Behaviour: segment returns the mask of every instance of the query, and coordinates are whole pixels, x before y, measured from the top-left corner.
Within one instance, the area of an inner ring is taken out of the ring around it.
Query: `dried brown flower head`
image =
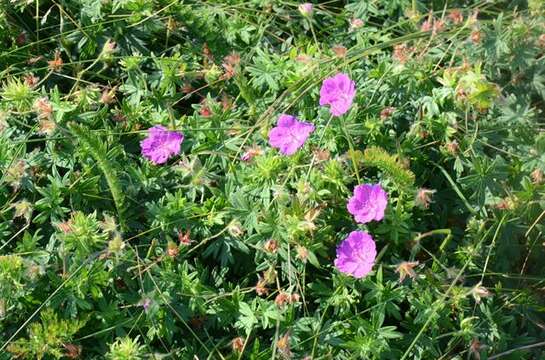
[[[476,29],[471,32],[470,37],[471,41],[475,44],[479,44],[481,42],[482,38],[482,32],[478,29]]]
[[[268,295],[269,291],[267,287],[266,288],[267,283],[264,278],[260,277],[259,277],[258,281],[255,287],[255,290],[258,296],[263,296]]]
[[[457,25],[461,24],[464,20],[462,12],[458,9],[455,9],[451,11],[447,17],[453,24]]]
[[[244,338],[240,337],[235,337],[231,342],[232,351],[236,353],[240,353],[243,351],[245,342]]]
[[[407,44],[403,43],[402,44],[398,44],[394,46],[393,54],[393,58],[400,63],[404,63],[408,61],[410,54],[411,53],[413,49],[407,46]]]
[[[287,292],[281,291],[280,291],[275,298],[274,303],[280,308],[284,307],[287,303],[289,303],[291,296]]]
[[[81,356],[82,348],[81,346],[73,344],[67,343],[63,344],[63,348],[64,347],[66,351],[64,355],[65,356],[71,359],[77,359]]]
[[[538,168],[536,168],[530,175],[534,184],[540,185],[540,184],[544,183],[544,174],[542,170]]]
[[[264,245],[264,250],[269,253],[276,253],[278,249],[278,243],[277,241],[273,239],[269,239]]]
[[[63,61],[61,57],[61,54],[59,50],[58,49],[55,53],[54,59],[49,61],[48,62],[48,68],[52,71],[59,71],[61,70],[63,65]]]
[[[346,47],[340,45],[336,45],[332,47],[332,51],[335,53],[336,57],[341,58],[345,58],[348,50],[347,49]]]
[[[55,224],[64,234],[69,234],[73,232],[73,223],[72,219],[69,219],[69,220]]]
[[[389,118],[394,113],[396,109],[393,107],[389,106],[387,107],[386,107],[381,111],[380,116],[381,120],[383,120],[383,121]]]
[[[415,198],[415,204],[420,207],[426,209],[430,206],[429,205],[432,201],[432,196],[436,191],[437,190],[433,190],[422,188],[418,190],[418,191]]]
[[[52,105],[47,97],[42,97],[37,99],[36,99],[33,105],[33,107],[37,114],[39,119],[49,119],[52,117],[53,109]]]
[[[19,189],[22,179],[25,175],[27,167],[27,163],[23,160],[14,161],[7,169],[4,180],[15,190]]]
[[[39,77],[37,77],[32,74],[28,74],[24,76],[24,83],[31,88],[33,88],[37,85],[39,81]]]
[[[51,136],[54,132],[57,127],[56,123],[54,121],[46,119],[40,119],[38,122],[39,127],[37,131],[39,135]]]
[[[298,245],[296,248],[297,256],[297,258],[304,262],[306,262],[308,258],[309,254],[309,252],[307,248],[303,246]]]
[[[109,88],[105,88],[102,92],[100,100],[101,103],[106,104],[112,104],[116,99],[115,100],[116,92],[117,87],[114,87],[110,89]]]
[[[290,343],[290,339],[289,332],[286,332],[283,336],[278,339],[276,344],[280,354],[286,358],[290,358],[291,356]]]
[[[452,141],[447,143],[446,146],[447,151],[452,155],[456,155],[458,153],[459,149],[459,145],[457,141],[455,140]]]
[[[418,261],[414,262],[409,262],[403,261],[405,262],[400,263],[394,272],[399,273],[399,282],[403,282],[407,276],[411,278],[411,279],[415,279],[417,275],[414,269],[419,263]]]

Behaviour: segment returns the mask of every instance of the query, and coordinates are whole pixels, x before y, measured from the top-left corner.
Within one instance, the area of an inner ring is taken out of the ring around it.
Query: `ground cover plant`
[[[545,356],[544,282],[545,231],[545,4],[541,1],[432,1],[400,0],[299,2],[276,0],[189,1],[171,0],[1,0],[0,17],[0,359],[539,359]]]

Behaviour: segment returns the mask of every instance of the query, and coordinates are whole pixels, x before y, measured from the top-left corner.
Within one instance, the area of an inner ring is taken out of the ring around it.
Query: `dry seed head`
[[[269,239],[264,245],[264,250],[269,253],[271,253],[273,254],[277,252],[278,248],[278,243],[277,241],[273,239]]]
[[[258,281],[255,287],[255,290],[258,296],[261,296],[268,295],[269,289],[266,287],[267,283],[264,278],[260,277],[259,277]]]
[[[533,181],[533,183],[539,185],[543,183],[544,181],[544,174],[542,170],[538,168],[537,168],[531,173],[531,177]]]
[[[422,188],[420,189],[419,189],[415,198],[415,204],[420,207],[425,209],[429,208],[429,205],[432,201],[432,196],[436,191],[437,190],[433,190]]]
[[[309,252],[307,248],[303,246],[298,245],[296,248],[297,254],[297,259],[298,257],[301,261],[306,262],[308,258],[309,254]]]
[[[33,105],[34,110],[37,112],[39,120],[40,119],[50,119],[52,115],[53,111],[53,109],[52,105],[47,97],[42,97],[37,99],[36,99]]]
[[[451,11],[447,17],[453,24],[458,25],[462,23],[464,19],[463,16],[462,12],[458,9],[455,9]]]
[[[414,269],[419,263],[420,262],[409,262],[403,261],[405,262],[400,263],[394,272],[399,273],[399,282],[403,282],[407,276],[411,278],[411,279],[415,279],[417,275]]]
[[[54,59],[49,61],[48,62],[48,68],[52,71],[57,71],[61,70],[63,65],[63,61],[59,50],[58,49],[55,53]]]
[[[235,337],[231,342],[232,351],[236,353],[240,353],[243,351],[244,347],[245,340],[241,337]]]

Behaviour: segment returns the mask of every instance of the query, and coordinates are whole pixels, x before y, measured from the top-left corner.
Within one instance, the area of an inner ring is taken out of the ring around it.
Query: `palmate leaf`
[[[508,175],[508,167],[503,157],[497,156],[493,159],[482,156],[473,160],[472,167],[473,173],[459,179],[459,181],[463,186],[465,188],[472,191],[471,199],[475,201],[479,207],[484,206],[486,198],[487,192],[496,195],[503,196],[502,181],[506,180]]]
[[[543,358],[544,347],[524,348],[542,341],[543,301],[540,291],[544,200],[545,144],[542,110],[545,90],[543,21],[545,14],[543,0],[441,2],[398,0],[315,2],[311,16],[302,15],[296,2],[257,0],[174,1],[118,0],[42,1],[0,0],[0,179],[0,269],[0,342],[0,358],[71,358],[79,347],[83,358],[292,359],[388,359],[472,357],[478,340],[481,357]],[[384,220],[360,225],[349,216],[346,206],[356,171],[368,181],[378,177],[392,196]],[[373,235],[378,253],[372,273],[357,280],[335,269],[336,248],[349,232],[359,228]],[[300,152],[286,158],[270,147],[267,130],[282,112],[316,124],[316,129]],[[159,166],[141,160],[139,142],[145,131],[158,123],[185,133],[180,154]],[[319,104],[321,81],[341,71],[356,81],[357,93],[350,113],[334,122]],[[427,208],[413,206],[417,185],[436,190]],[[80,318],[90,319],[74,334],[65,336],[57,329]],[[419,261],[412,275],[400,280],[400,264]],[[60,314],[57,321],[40,321],[37,308]],[[123,249],[116,231],[120,220],[128,225]],[[51,102],[52,112],[37,112],[41,97]],[[251,149],[258,155],[243,161],[240,156]],[[64,64],[54,65],[58,50]],[[116,47],[103,53],[105,41]],[[436,236],[449,233],[450,243]],[[344,152],[364,143],[359,151]],[[80,125],[67,126],[68,118]]]
[[[536,92],[545,100],[545,71],[541,70],[541,71],[535,73],[532,79],[532,85]]]

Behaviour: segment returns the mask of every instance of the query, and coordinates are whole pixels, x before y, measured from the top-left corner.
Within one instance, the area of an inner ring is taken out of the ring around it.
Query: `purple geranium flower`
[[[184,140],[184,136],[182,133],[174,131],[170,131],[166,128],[160,125],[156,125],[148,130],[148,137],[140,142],[141,150],[142,155],[151,161],[155,164],[164,164],[171,156],[179,154],[181,149],[181,144]]]
[[[298,149],[302,147],[309,135],[313,132],[315,128],[313,124],[305,122],[300,122],[296,117],[285,114],[281,114],[278,120],[277,127],[273,128],[269,133],[269,142],[271,146],[279,149],[282,154],[287,155],[293,155]]]
[[[320,90],[320,99],[319,103],[321,106],[328,105],[330,106],[330,111],[333,116],[340,116],[346,113],[350,108],[356,93],[355,84],[345,73],[340,73],[332,77],[328,78],[324,81]]]
[[[354,216],[356,221],[360,223],[366,223],[374,220],[378,221],[383,219],[385,209],[387,205],[387,193],[383,190],[379,184],[373,185],[365,184],[356,186],[354,190],[354,195],[349,200],[347,206],[349,212]]]
[[[376,246],[374,240],[367,232],[361,231],[353,231],[348,236],[337,248],[336,257],[334,264],[339,271],[357,278],[365,277],[372,269],[376,256]]]

